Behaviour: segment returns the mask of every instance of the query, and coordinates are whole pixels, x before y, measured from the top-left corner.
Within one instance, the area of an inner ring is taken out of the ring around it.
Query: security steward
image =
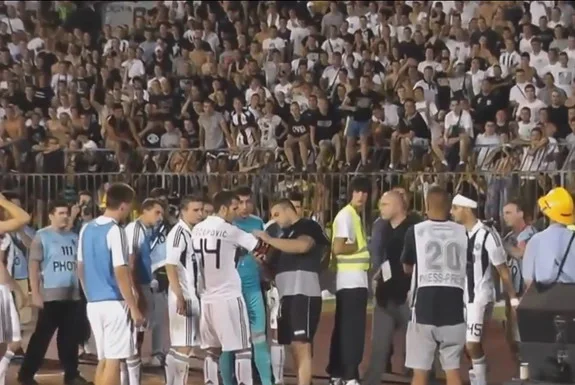
[[[567,190],[560,186],[549,191],[546,195],[538,199],[539,210],[550,220],[550,225],[544,230],[534,235],[526,246],[523,259],[523,275],[527,287],[534,282],[538,284],[547,285],[555,283],[575,283],[575,247],[573,243],[575,239],[575,232],[572,227],[575,223],[573,198]]]
[[[273,205],[271,209],[271,217],[283,230],[281,238],[272,237],[267,233],[262,231],[254,232],[254,234],[277,251],[266,261],[266,265],[271,265],[275,275],[275,282],[280,298],[280,309],[277,322],[279,344],[290,346],[296,363],[299,385],[310,385],[312,380],[312,342],[320,320],[322,302],[319,275],[321,268],[321,261],[325,252],[329,249],[329,241],[319,224],[311,219],[302,218],[297,214],[296,209],[289,199],[282,199]]]
[[[79,313],[78,309],[80,305],[79,286],[76,268],[76,261],[78,242],[78,235],[68,229],[68,222],[70,218],[70,211],[67,202],[54,202],[49,209],[49,226],[38,231],[32,241],[29,257],[30,261],[30,282],[32,297],[32,305],[38,308],[39,312],[35,330],[31,337],[18,377],[19,383],[23,385],[36,385],[34,378],[41,365],[54,332],[58,329],[57,342],[58,353],[64,372],[64,385],[84,385],[89,383],[78,372],[78,338],[76,321]]]
[[[401,330],[404,336],[407,327],[410,311],[407,301],[407,294],[409,290],[411,277],[404,273],[400,258],[403,250],[405,235],[409,227],[419,222],[418,218],[408,215],[406,203],[401,194],[393,190],[383,194],[379,202],[380,217],[374,222],[370,244],[370,251],[374,273],[372,280],[372,285],[375,297],[372,325],[372,347],[368,369],[363,378],[363,383],[369,385],[375,385],[380,383],[384,365],[389,362],[392,351],[393,338],[395,330]]]
[[[337,385],[344,382],[350,385],[359,383],[359,373],[358,368],[363,356],[366,320],[366,313],[368,293],[368,271],[370,267],[370,256],[367,246],[367,241],[361,216],[368,198],[370,183],[366,178],[358,177],[351,181],[351,200],[335,217],[332,228],[332,252],[334,257],[331,261],[331,266],[335,267],[336,275],[336,301],[335,320],[331,338],[329,361],[327,371],[330,376],[330,384]]]

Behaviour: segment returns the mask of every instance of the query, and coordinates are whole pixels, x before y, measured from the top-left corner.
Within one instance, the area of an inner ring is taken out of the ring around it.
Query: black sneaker
[[[13,355],[12,361],[20,362],[21,361],[24,359],[25,353],[23,349],[21,348],[14,352],[14,357]]]
[[[64,380],[64,385],[94,385],[92,382],[88,381],[79,375],[72,379]]]

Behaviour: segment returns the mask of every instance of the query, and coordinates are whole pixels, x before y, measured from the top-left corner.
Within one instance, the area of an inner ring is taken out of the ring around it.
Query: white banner
[[[144,16],[148,10],[155,7],[155,1],[139,1],[134,2],[126,1],[120,1],[118,2],[109,2],[103,9],[103,23],[111,25],[113,27],[121,25],[126,25],[130,26],[134,24],[136,17]]]

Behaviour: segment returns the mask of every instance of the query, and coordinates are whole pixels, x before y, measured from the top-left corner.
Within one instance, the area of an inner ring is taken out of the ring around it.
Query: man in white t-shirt
[[[246,305],[243,297],[240,277],[236,267],[236,252],[239,247],[251,253],[261,251],[262,243],[253,235],[231,224],[238,214],[239,199],[232,191],[221,191],[215,195],[213,202],[215,215],[210,216],[193,228],[192,235],[194,252],[200,264],[202,286],[200,331],[203,350],[207,352],[204,367],[205,384],[218,384],[218,359],[222,351],[235,353],[235,375],[238,384],[252,385],[252,380],[250,328]]]

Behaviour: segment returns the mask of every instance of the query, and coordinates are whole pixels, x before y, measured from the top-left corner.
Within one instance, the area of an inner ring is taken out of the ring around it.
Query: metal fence
[[[119,181],[127,183],[135,189],[139,200],[145,198],[154,187],[165,187],[171,195],[180,196],[200,192],[209,196],[222,189],[231,189],[244,184],[251,187],[258,212],[265,218],[272,201],[286,195],[291,191],[298,191],[304,194],[304,208],[307,215],[312,216],[327,228],[337,212],[347,202],[349,181],[358,173],[234,173],[124,173],[4,174],[0,179],[0,188],[4,191],[13,191],[18,193],[27,209],[34,214],[36,226],[46,225],[46,204],[54,199],[66,199],[71,203],[76,201],[79,191],[88,190],[97,202],[101,199],[108,183]],[[442,185],[451,193],[463,192],[477,194],[480,204],[480,216],[484,218],[499,218],[503,204],[513,198],[519,198],[536,216],[535,205],[537,197],[554,186],[563,185],[571,190],[574,179],[574,171],[539,172],[520,172],[498,173],[477,171],[473,173],[448,173],[379,172],[360,174],[370,179],[372,188],[371,198],[365,213],[366,224],[377,217],[377,202],[380,195],[391,187],[402,187],[409,193],[412,210],[425,212],[425,193],[432,184]]]

